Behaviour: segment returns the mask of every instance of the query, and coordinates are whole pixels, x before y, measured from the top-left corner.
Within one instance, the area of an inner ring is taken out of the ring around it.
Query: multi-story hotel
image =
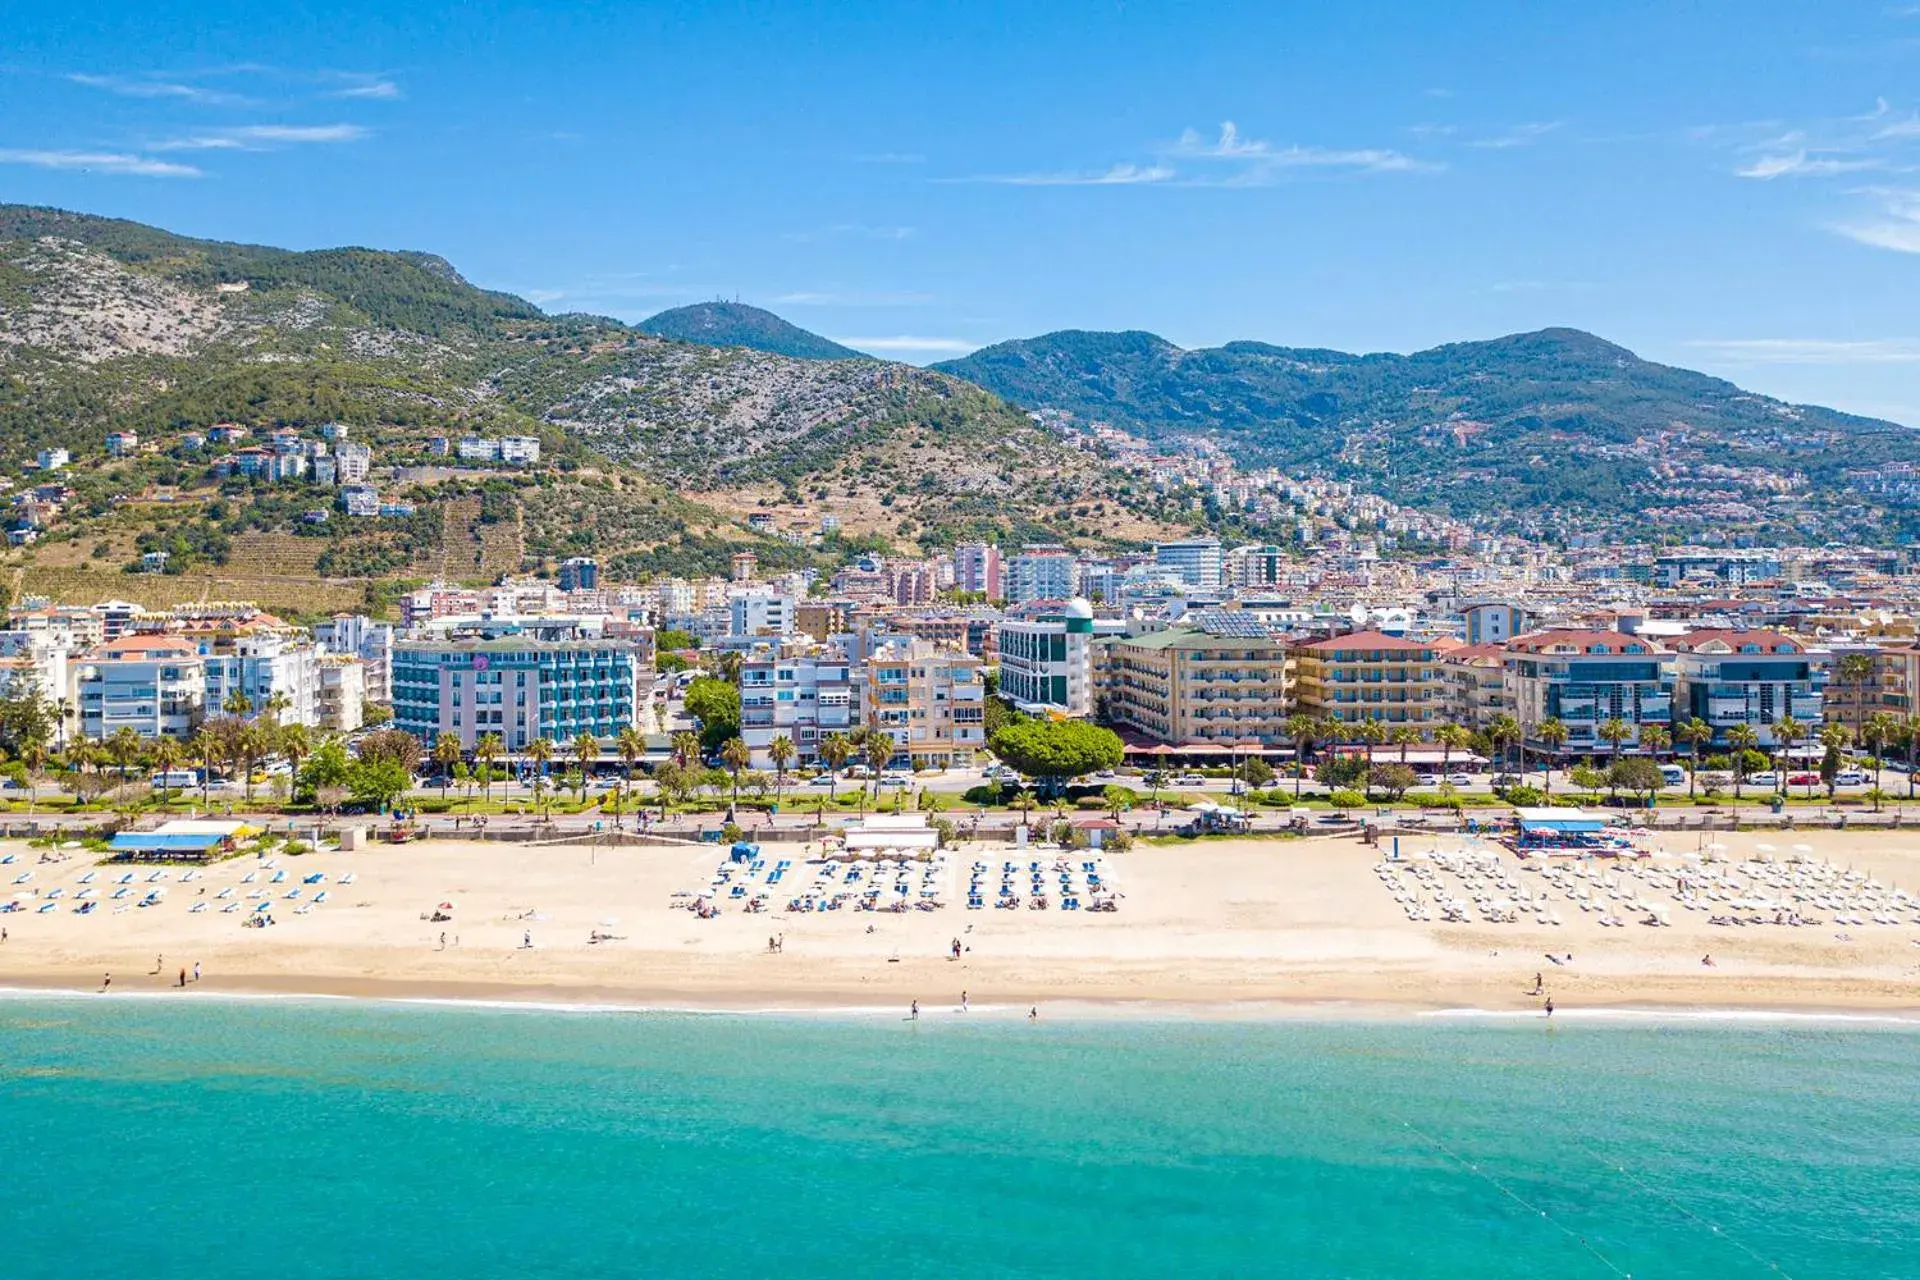
[[[1063,607],[1004,617],[995,628],[995,647],[999,662],[998,694],[1028,714],[1090,715],[1094,708],[1090,647],[1095,629],[1092,607],[1085,600],[1068,600]]]
[[[1648,639],[1616,631],[1553,629],[1517,637],[1507,645],[1506,672],[1515,715],[1527,733],[1530,749],[1545,749],[1535,736],[1539,724],[1550,718],[1560,720],[1569,732],[1560,754],[1582,755],[1613,751],[1613,745],[1597,735],[1600,725],[1615,718],[1627,723],[1631,734],[1620,743],[1621,751],[1638,748],[1640,729],[1652,724],[1669,725],[1673,711],[1673,654]]]
[[[205,664],[195,644],[182,636],[135,634],[103,642],[78,659],[76,678],[80,733],[88,738],[105,739],[122,727],[130,727],[146,739],[164,736],[183,738],[192,734],[205,715]]]
[[[908,760],[914,768],[962,767],[973,764],[986,744],[984,720],[985,686],[981,661],[957,649],[939,646],[918,638],[882,637],[854,675],[861,721],[891,733],[900,749],[895,761]]]
[[[807,765],[818,763],[820,742],[831,733],[844,733],[855,724],[850,663],[843,654],[830,652],[786,657],[754,657],[743,662],[740,671],[742,737],[750,749],[754,768],[772,768],[774,763],[768,748],[775,738],[784,736],[795,746],[795,763]]]
[[[565,743],[586,732],[606,741],[633,723],[639,699],[639,676],[648,656],[645,645],[615,640],[543,640],[511,635],[494,640],[458,639],[402,642],[393,649],[392,686],[395,725],[431,743],[442,734],[452,734],[470,751],[481,733],[497,733],[510,752],[518,752],[537,737]]]
[[[1364,631],[1293,645],[1296,710],[1309,716],[1345,724],[1379,721],[1391,726],[1411,725],[1426,733],[1443,721],[1446,711],[1446,692],[1433,643],[1373,631]]]
[[[1828,673],[1813,663],[1805,646],[1794,638],[1772,630],[1696,630],[1669,641],[1674,653],[1673,717],[1678,720],[1698,717],[1713,728],[1712,746],[1725,747],[1727,731],[1740,723],[1754,728],[1764,746],[1780,745],[1772,725],[1784,715],[1815,732],[1823,721],[1823,691]]]
[[[1231,634],[1184,626],[1141,635],[1110,638],[1099,642],[1103,711],[1108,722],[1166,743],[1205,742],[1223,746],[1254,739],[1269,745],[1282,744],[1289,707],[1289,653],[1283,640],[1264,634]]]

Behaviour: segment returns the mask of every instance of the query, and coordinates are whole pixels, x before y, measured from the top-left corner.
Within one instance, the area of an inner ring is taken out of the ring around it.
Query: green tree
[[[1883,757],[1886,746],[1895,739],[1900,729],[1900,718],[1883,711],[1877,711],[1868,716],[1860,732],[1860,741],[1872,754],[1874,765],[1874,787],[1877,791],[1881,785],[1884,762]]]
[[[717,750],[722,742],[738,735],[741,723],[739,688],[731,682],[710,677],[700,677],[691,682],[685,696],[685,710],[700,723],[700,737],[703,748],[709,752]]]
[[[523,752],[524,756],[534,764],[534,776],[535,802],[543,817],[547,816],[548,811],[544,803],[545,792],[548,785],[548,769],[556,751],[556,744],[549,737],[541,736],[528,743]]]
[[[1005,726],[989,743],[989,750],[1000,760],[1025,776],[1036,778],[1055,791],[1069,780],[1098,770],[1116,767],[1124,757],[1124,743],[1114,732],[1082,721],[1031,721]]]
[[[731,777],[732,793],[731,809],[737,810],[741,773],[750,764],[752,752],[744,740],[738,737],[734,737],[727,740],[721,748],[721,758]]]
[[[829,774],[829,799],[835,798],[839,771],[854,754],[853,744],[848,737],[839,733],[829,733],[819,744],[817,751],[819,758],[827,767]]]
[[[454,767],[462,762],[463,756],[461,745],[458,739],[452,735],[443,733],[436,736],[431,755],[441,775],[442,795],[445,798]]]
[[[482,770],[481,780],[482,784],[483,802],[490,799],[490,785],[493,774],[492,763],[505,753],[505,745],[500,735],[493,732],[485,732],[476,737],[474,752]]]
[[[1738,723],[1729,728],[1726,735],[1727,742],[1732,751],[1736,803],[1742,796],[1744,782],[1748,772],[1748,753],[1758,748],[1759,738],[1756,731],[1750,724]]]
[[[783,733],[774,737],[768,745],[768,754],[775,768],[775,797],[778,804],[784,789],[784,781],[787,770],[797,756],[797,749],[791,739]]]
[[[1417,781],[1415,773],[1409,766],[1397,762],[1374,767],[1368,773],[1368,790],[1381,792],[1389,801],[1398,802]]]
[[[1701,744],[1710,743],[1713,736],[1713,728],[1709,723],[1697,717],[1675,721],[1672,731],[1674,738],[1688,745],[1690,757],[1688,773],[1689,797],[1691,801],[1696,795],[1696,781],[1699,768],[1699,757]]]
[[[1319,722],[1313,717],[1303,713],[1296,713],[1285,720],[1282,730],[1283,736],[1295,747],[1295,800],[1300,798],[1307,760],[1319,733]]]
[[[385,812],[395,799],[404,794],[411,785],[411,776],[399,762],[389,757],[378,757],[371,759],[363,758],[355,761],[348,769],[345,783],[352,798],[357,802],[371,805],[378,811]]]
[[[1646,803],[1651,804],[1654,795],[1664,783],[1664,776],[1657,763],[1649,757],[1637,756],[1613,762],[1608,771],[1608,783],[1611,788],[1641,796]]]
[[[1819,769],[1821,780],[1827,789],[1829,801],[1833,801],[1837,788],[1837,777],[1844,765],[1844,754],[1852,739],[1852,735],[1846,726],[1839,724],[1828,724],[1821,730],[1820,741],[1825,750]]]
[[[1595,732],[1596,736],[1610,745],[1610,766],[1619,762],[1621,746],[1626,741],[1634,736],[1634,727],[1621,717],[1609,717],[1597,726]]]
[[[570,745],[570,749],[577,765],[579,776],[579,802],[584,806],[588,773],[589,769],[597,762],[601,753],[601,743],[594,734],[583,732],[574,737]]]

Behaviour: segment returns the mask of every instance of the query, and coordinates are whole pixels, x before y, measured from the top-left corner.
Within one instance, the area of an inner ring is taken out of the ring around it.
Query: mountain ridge
[[[669,309],[639,322],[634,328],[654,336],[718,347],[740,347],[802,359],[868,359],[872,357],[796,326],[773,312],[747,304],[718,300]]]

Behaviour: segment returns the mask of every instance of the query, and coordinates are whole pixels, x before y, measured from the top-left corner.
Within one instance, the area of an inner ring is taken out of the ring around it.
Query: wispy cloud
[[[212,105],[240,105],[249,100],[240,95],[187,82],[185,80],[84,73],[71,73],[65,77],[70,82],[122,96],[149,99],[172,99]]]
[[[348,99],[377,100],[395,100],[404,96],[398,84],[385,76],[350,72],[330,73],[329,78],[339,82],[339,86],[329,91],[327,96]]]
[[[1885,161],[1870,157],[1847,159],[1837,157],[1810,155],[1805,149],[1787,153],[1764,155],[1735,171],[1738,177],[1767,180],[1783,177],[1820,177],[1885,168]]]
[[[935,180],[950,183],[968,183],[1034,187],[1125,186],[1151,184],[1165,182],[1176,176],[1174,169],[1164,165],[1138,165],[1131,163],[1118,163],[1103,171],[1069,171],[987,175]]]
[[[324,125],[255,125],[231,127],[162,140],[152,144],[149,149],[158,151],[207,150],[269,150],[291,145],[343,143],[362,140],[370,135],[369,129],[355,124],[340,123]]]
[[[909,352],[963,354],[977,350],[982,344],[954,338],[897,335],[876,337],[835,337],[833,341],[858,350],[870,352]]]
[[[0,163],[25,165],[54,170],[70,170],[105,174],[171,178],[201,176],[201,170],[190,165],[164,161],[133,153],[46,149],[0,148]]]
[[[1920,254],[1920,190],[1874,187],[1860,189],[1853,194],[1874,199],[1879,203],[1879,213],[1868,217],[1834,223],[1829,226],[1833,232],[1863,245],[1897,252]]]
[[[1877,340],[1839,340],[1763,338],[1748,339],[1698,340],[1684,344],[1709,359],[1739,364],[1842,365],[1867,364],[1920,364],[1920,340],[1889,339]]]
[[[1482,149],[1506,149],[1527,146],[1562,127],[1562,121],[1530,122],[1517,125],[1497,135],[1470,141],[1469,146]]]
[[[1408,172],[1431,171],[1441,166],[1389,149],[1374,148],[1342,149],[1290,144],[1282,146],[1243,136],[1233,121],[1222,122],[1217,137],[1210,142],[1191,129],[1184,131],[1177,143],[1166,152],[1171,156],[1201,161],[1227,162],[1241,170],[1236,185],[1253,185],[1276,176],[1280,171],[1292,169],[1349,170],[1359,172]]]

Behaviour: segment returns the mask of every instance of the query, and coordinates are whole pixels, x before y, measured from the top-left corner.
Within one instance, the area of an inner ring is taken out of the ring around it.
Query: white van
[[[200,776],[198,770],[184,769],[155,771],[151,776],[150,785],[158,789],[186,789],[197,788],[200,784]]]
[[[1668,763],[1660,766],[1665,785],[1671,787],[1682,786],[1686,784],[1688,776],[1685,770],[1679,765]]]

